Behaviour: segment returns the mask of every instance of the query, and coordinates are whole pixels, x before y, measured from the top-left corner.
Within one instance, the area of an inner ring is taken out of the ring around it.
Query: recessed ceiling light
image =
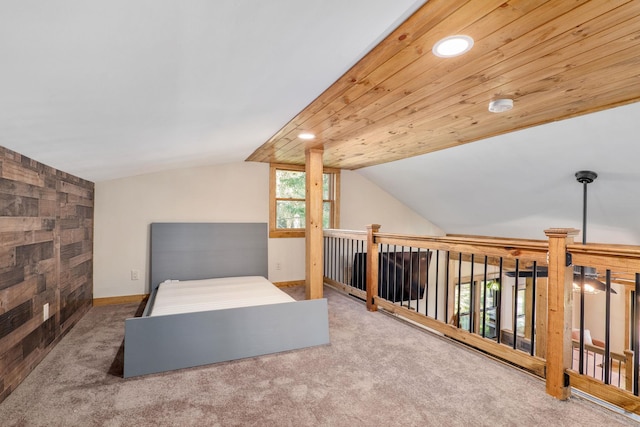
[[[506,98],[493,100],[489,103],[488,111],[495,113],[500,113],[508,111],[513,108],[513,100]]]
[[[446,37],[438,41],[433,47],[432,51],[434,55],[444,58],[454,57],[466,53],[473,47],[474,41],[471,37],[464,35],[455,35],[453,36]]]
[[[303,140],[311,140],[315,139],[315,135],[311,133],[307,132],[303,132],[298,135],[299,138]]]

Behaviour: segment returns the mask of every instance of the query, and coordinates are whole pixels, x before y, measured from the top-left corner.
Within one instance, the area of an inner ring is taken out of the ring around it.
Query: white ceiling
[[[8,0],[0,3],[0,145],[72,174],[95,182],[173,168],[242,161],[352,66],[424,1],[408,0],[271,0],[113,0],[105,1],[61,0],[54,1]]]
[[[587,237],[589,242],[640,244],[640,145],[637,140],[640,129],[640,102],[629,105],[540,126],[404,160],[363,169],[358,171],[449,233],[545,239],[544,229],[570,227],[582,229],[583,186],[575,179],[575,171],[593,170],[599,177],[587,187]]]
[[[275,0],[268,2],[244,0],[161,0],[59,1],[9,0],[0,3],[0,145],[72,174],[96,182],[169,169],[242,161],[323,91],[424,1],[408,0],[325,0],[321,1]],[[639,132],[640,103],[521,131],[422,156],[358,171],[449,233],[463,233],[544,239],[545,227],[582,227],[582,186],[573,178],[576,171],[590,168],[601,175],[589,188],[589,241],[640,244],[640,211]]]

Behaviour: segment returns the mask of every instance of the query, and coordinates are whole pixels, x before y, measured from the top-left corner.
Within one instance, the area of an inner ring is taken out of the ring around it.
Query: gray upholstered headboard
[[[151,231],[150,288],[151,292],[162,282],[167,279],[180,280],[195,280],[208,278],[242,276],[268,276],[268,231],[266,223],[151,223]]]

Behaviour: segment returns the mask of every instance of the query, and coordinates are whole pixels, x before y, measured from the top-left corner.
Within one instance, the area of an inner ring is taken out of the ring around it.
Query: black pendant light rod
[[[584,348],[585,344],[584,340],[585,304],[585,293],[584,289],[585,279],[585,267],[580,265],[580,321],[579,328],[580,332],[579,347],[579,373],[583,375],[584,359]],[[596,172],[588,171],[579,171],[575,174],[577,181],[583,184],[583,218],[582,239],[582,243],[586,245],[586,230],[587,208],[587,185],[592,182],[597,176]]]
[[[579,182],[583,184],[583,214],[582,237],[582,243],[586,245],[587,225],[587,185],[592,182],[597,178],[597,173],[590,171],[579,171],[575,173],[576,178]]]

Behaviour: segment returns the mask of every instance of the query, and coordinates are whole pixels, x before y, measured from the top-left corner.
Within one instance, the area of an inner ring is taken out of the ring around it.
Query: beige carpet
[[[0,426],[384,426],[604,426],[637,425],[634,421],[578,397],[562,403],[545,394],[543,381],[380,313],[368,313],[361,302],[325,287],[329,302],[331,337],[330,345],[123,380],[121,376],[121,362],[118,358],[123,336],[124,319],[135,313],[137,305],[94,307],[13,393],[0,406]],[[298,299],[305,293],[300,287],[288,289]]]

